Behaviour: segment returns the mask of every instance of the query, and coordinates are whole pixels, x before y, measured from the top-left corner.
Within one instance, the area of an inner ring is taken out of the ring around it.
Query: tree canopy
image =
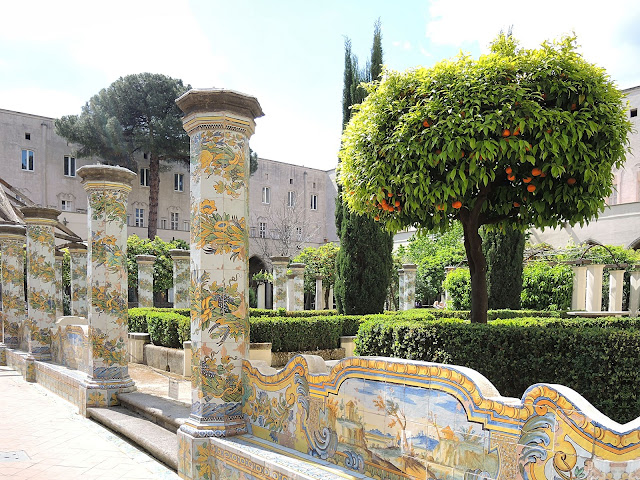
[[[82,109],[80,115],[65,116],[55,121],[56,133],[81,147],[76,153],[79,157],[98,156],[108,163],[123,166],[136,170],[135,153],[149,153],[149,204],[148,237],[154,239],[157,228],[157,211],[159,184],[159,161],[164,160],[189,161],[189,139],[182,126],[182,114],[174,100],[191,88],[183,85],[181,80],[159,74],[141,73],[120,78],[91,98]]]
[[[524,230],[531,225],[541,227],[587,222],[599,213],[612,189],[612,168],[623,165],[631,125],[626,117],[621,94],[604,70],[587,62],[577,53],[575,36],[544,43],[537,49],[519,49],[513,36],[499,35],[492,45],[491,52],[475,60],[466,55],[440,62],[429,68],[418,68],[403,72],[385,71],[382,80],[368,84],[369,94],[345,129],[339,167],[343,198],[350,209],[382,221],[391,232],[415,225],[433,231],[446,231],[456,220],[462,223],[472,282],[472,321],[487,321],[486,266],[479,229],[483,225]]]

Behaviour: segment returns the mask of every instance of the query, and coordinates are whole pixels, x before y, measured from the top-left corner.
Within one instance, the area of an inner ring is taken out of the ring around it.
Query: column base
[[[86,417],[86,408],[97,407],[109,407],[118,405],[117,393],[129,393],[136,390],[135,382],[128,376],[126,378],[108,381],[97,380],[90,378],[79,386],[80,392],[80,413]]]

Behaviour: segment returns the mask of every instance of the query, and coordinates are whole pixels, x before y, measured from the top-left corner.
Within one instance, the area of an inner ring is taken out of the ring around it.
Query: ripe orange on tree
[[[567,182],[569,185],[573,185],[578,181],[575,178],[571,177],[567,180]]]
[[[427,119],[423,121],[423,126],[426,128],[430,127],[430,123],[428,119]]]
[[[541,169],[536,167],[532,169],[532,175],[535,176],[540,176],[542,172],[542,170]]]
[[[532,180],[532,178],[530,177],[525,177],[523,180],[524,183],[530,183]]]
[[[508,178],[507,176],[508,180],[513,181],[515,181],[516,178],[515,175],[511,174],[513,175],[509,175]]]
[[[519,207],[522,205],[519,203],[514,201],[513,204],[514,207]]]
[[[457,209],[461,208],[462,204],[462,202],[458,200],[453,202],[452,205],[453,208]]]
[[[531,192],[531,193],[535,191],[536,190],[536,186],[532,184],[531,184],[527,186],[527,191]]]
[[[511,134],[510,130],[508,129],[504,129],[502,135],[504,137],[509,137]]]
[[[512,169],[510,166],[505,169],[507,170],[505,170],[508,175],[510,175],[512,173]]]

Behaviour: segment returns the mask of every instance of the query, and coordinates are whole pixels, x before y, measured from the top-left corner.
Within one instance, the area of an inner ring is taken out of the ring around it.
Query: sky
[[[195,88],[226,88],[256,96],[266,115],[258,120],[251,147],[260,157],[325,170],[335,167],[340,144],[342,113],[342,91],[345,37],[351,38],[352,49],[363,65],[370,56],[374,22],[381,18],[384,64],[395,71],[430,65],[464,52],[476,57],[488,51],[488,44],[499,31],[513,26],[513,33],[524,47],[535,47],[543,41],[576,32],[584,59],[606,69],[620,89],[640,85],[640,0],[610,0],[606,2],[564,0],[525,2],[486,0],[225,0],[172,0],[50,1],[32,0],[27,3],[3,0],[0,27],[0,108],[51,117],[78,114],[89,98],[122,76],[144,72],[161,73],[181,80]]]

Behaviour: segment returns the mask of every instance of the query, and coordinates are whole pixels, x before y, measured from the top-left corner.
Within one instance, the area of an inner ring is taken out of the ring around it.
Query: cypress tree
[[[339,186],[336,210],[336,224],[341,244],[336,260],[336,281],[334,289],[337,307],[341,313],[352,314],[378,313],[383,311],[392,264],[393,236],[382,229],[378,223],[366,217],[349,212],[341,203],[341,190]],[[345,42],[345,65],[343,95],[343,130],[351,116],[351,106],[362,102],[367,93],[359,84],[377,79],[381,72],[382,56],[380,19],[374,25],[374,37],[371,58],[363,69],[359,69],[357,57],[351,53],[351,42],[347,38]]]
[[[483,249],[487,262],[487,281],[488,309],[520,309],[521,301],[523,262],[523,257],[525,241],[525,234],[517,230],[508,228],[503,231],[493,230],[482,232],[483,244]]]

